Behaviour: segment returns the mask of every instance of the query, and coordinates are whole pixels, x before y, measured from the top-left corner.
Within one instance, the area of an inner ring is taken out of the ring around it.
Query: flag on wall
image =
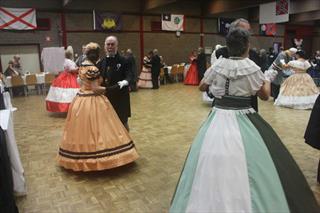
[[[259,23],[261,24],[274,23],[279,23],[288,22],[289,20],[289,6],[290,0],[276,0],[278,1],[262,4],[260,4],[259,9]]]
[[[218,32],[224,35],[226,35],[228,33],[230,25],[235,19],[233,18],[219,18],[218,21]]]
[[[36,12],[34,8],[10,8],[0,7],[0,29],[15,30],[33,30],[37,28],[36,19]]]
[[[99,12],[94,10],[93,12],[94,30],[103,31],[120,31],[122,28],[122,21],[121,16],[122,15],[113,13]]]
[[[276,0],[276,15],[284,15],[289,13],[289,0]]]
[[[184,31],[184,27],[185,23],[184,15],[170,14],[162,14],[162,16],[161,29],[167,31]]]
[[[264,24],[260,25],[260,33],[261,35],[270,36],[275,36],[276,34],[276,24],[272,24],[274,23],[270,24]]]

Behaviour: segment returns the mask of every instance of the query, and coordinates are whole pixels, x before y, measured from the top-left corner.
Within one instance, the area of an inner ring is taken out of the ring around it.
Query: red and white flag
[[[289,20],[289,16],[290,0],[276,0],[276,1],[263,4],[260,4],[259,11],[259,23],[262,24],[275,23],[279,23],[288,22]]]
[[[0,7],[0,30],[2,29],[15,30],[33,30],[37,28],[36,19],[36,12],[34,8],[10,8]]]

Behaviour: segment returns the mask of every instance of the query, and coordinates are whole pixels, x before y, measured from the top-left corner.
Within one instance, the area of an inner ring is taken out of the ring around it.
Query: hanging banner
[[[162,23],[161,21],[162,30],[169,31],[184,31],[184,23],[185,25],[184,15],[170,14],[162,14]]]
[[[122,24],[121,15],[119,14],[102,12],[96,11],[94,10],[93,12],[94,30],[101,31],[120,31],[122,28]]]
[[[233,18],[219,18],[218,21],[218,32],[224,35],[226,35],[228,33],[230,25],[234,20],[235,22],[235,19]]]
[[[34,8],[10,8],[0,7],[0,31],[1,29],[14,30],[33,30],[37,28],[36,19],[36,12]]]
[[[260,4],[259,11],[259,22],[260,24],[279,23],[288,22],[289,20],[289,7],[290,1],[288,0],[277,0],[277,1],[269,3],[264,4]]]

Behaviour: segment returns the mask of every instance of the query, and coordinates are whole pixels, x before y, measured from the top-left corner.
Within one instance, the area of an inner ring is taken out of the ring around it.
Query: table
[[[5,109],[7,110],[0,110],[1,123],[1,127],[4,131],[5,129],[7,143],[7,147],[8,153],[10,157],[12,172],[14,187],[14,191],[16,195],[25,195],[26,193],[26,189],[24,175],[24,170],[22,166],[18,149],[15,138],[13,126],[13,122],[11,116],[11,112],[12,113],[10,109]]]

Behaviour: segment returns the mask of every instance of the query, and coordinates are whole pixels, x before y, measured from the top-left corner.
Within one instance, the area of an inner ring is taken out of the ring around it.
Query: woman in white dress
[[[305,53],[302,51],[298,51],[296,54],[297,60],[290,61],[287,66],[293,70],[294,74],[289,77],[283,82],[281,86],[279,95],[274,104],[278,106],[286,107],[296,109],[312,109],[315,102],[319,94],[319,89],[318,89],[310,75],[305,72],[311,66],[309,62],[305,59]]]

